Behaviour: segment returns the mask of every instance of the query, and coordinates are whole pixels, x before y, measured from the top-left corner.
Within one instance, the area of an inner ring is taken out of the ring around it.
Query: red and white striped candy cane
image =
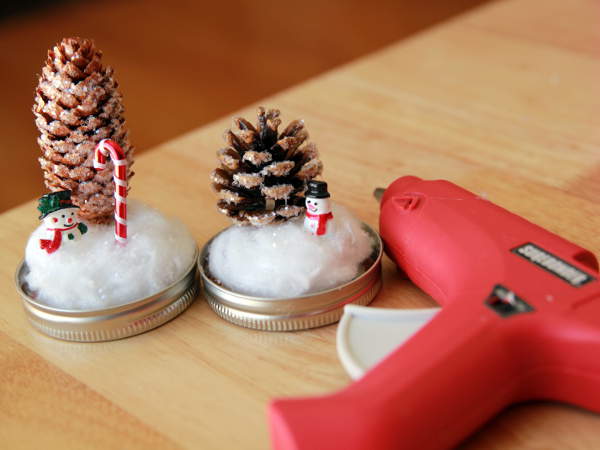
[[[120,243],[125,244],[127,239],[127,204],[126,200],[127,192],[127,162],[125,154],[121,147],[114,140],[104,139],[99,142],[95,148],[93,165],[95,169],[100,170],[105,168],[107,155],[113,160],[114,170],[113,178],[115,185],[115,189],[114,193],[115,203],[114,217],[115,221],[115,239]]]

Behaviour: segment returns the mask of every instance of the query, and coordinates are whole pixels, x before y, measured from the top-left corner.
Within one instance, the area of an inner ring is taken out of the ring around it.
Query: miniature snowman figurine
[[[40,198],[38,208],[41,214],[39,219],[43,221],[48,232],[49,239],[40,239],[40,248],[49,254],[53,253],[59,249],[64,238],[71,240],[77,240],[87,232],[87,227],[84,223],[78,222],[76,214],[78,207],[71,202],[71,191],[65,190],[47,194]]]
[[[326,234],[327,230],[327,223],[333,216],[331,209],[330,195],[327,190],[327,182],[311,180],[308,184],[308,189],[305,202],[306,208],[306,215],[304,223],[305,228],[313,234],[319,236]]]

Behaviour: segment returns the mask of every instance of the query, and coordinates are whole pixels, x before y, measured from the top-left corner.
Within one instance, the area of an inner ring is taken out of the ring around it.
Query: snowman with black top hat
[[[50,254],[58,250],[65,240],[73,241],[78,239],[89,230],[84,223],[78,222],[77,211],[79,207],[73,204],[71,200],[71,191],[66,190],[47,194],[40,198],[38,208],[41,214],[38,219],[43,220],[48,234],[48,239],[40,239],[40,248]]]
[[[329,220],[333,219],[333,215],[331,211],[331,206],[330,195],[327,189],[327,182],[312,180],[308,184],[308,190],[305,196],[306,216],[305,215],[304,225],[307,230],[313,234],[319,236],[326,234],[327,230],[327,224]]]

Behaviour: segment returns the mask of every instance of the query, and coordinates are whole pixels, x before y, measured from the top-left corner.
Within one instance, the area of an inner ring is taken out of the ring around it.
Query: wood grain
[[[75,449],[79,448],[98,449],[106,448],[119,442],[122,448],[140,449],[153,448],[177,448],[174,443],[155,430],[146,425],[88,387],[46,361],[35,353],[0,333],[0,365],[3,369],[0,373],[0,423],[0,440],[6,448],[37,448],[43,437],[45,448]]]
[[[372,189],[405,174],[449,179],[593,251],[600,254],[600,185],[597,178],[600,173],[600,102],[595,94],[600,73],[600,37],[592,27],[596,1],[517,0],[494,3],[260,102],[283,110],[284,119],[304,118],[313,140],[319,144],[334,200],[352,207],[361,219],[375,226],[379,208],[371,196]],[[36,223],[33,201],[3,214],[0,229],[0,348],[8,348],[11,379],[36,373],[55,373],[50,378],[30,377],[33,386],[12,397],[5,393],[1,398],[23,412],[1,424],[8,449],[20,445],[19,436],[30,429],[31,448],[50,442],[58,449],[61,441],[51,426],[34,427],[35,417],[56,417],[68,421],[69,411],[51,409],[50,397],[60,401],[59,383],[78,393],[72,409],[82,416],[91,404],[106,402],[106,423],[93,419],[75,424],[98,446],[121,447],[119,432],[100,435],[104,425],[122,416],[135,421],[125,434],[141,443],[153,438],[154,448],[176,445],[186,448],[268,448],[265,408],[272,397],[322,394],[344,387],[349,381],[335,355],[335,326],[295,333],[266,333],[238,328],[217,318],[201,298],[178,319],[150,333],[123,341],[89,345],[65,343],[40,335],[27,324],[11,280],[27,238]],[[137,160],[131,195],[182,219],[201,245],[228,223],[215,210],[207,178],[229,120],[221,120],[165,143]],[[562,404],[534,403],[508,409],[463,444],[468,449],[594,449],[600,447],[600,416]],[[399,275],[387,259],[384,266],[384,287],[373,307],[415,307],[431,305],[432,301]],[[542,18],[569,17],[570,27],[547,20],[537,20],[536,10]],[[257,102],[239,112],[252,116]],[[43,399],[36,399],[49,383],[52,387]],[[146,439],[144,426],[158,434]]]

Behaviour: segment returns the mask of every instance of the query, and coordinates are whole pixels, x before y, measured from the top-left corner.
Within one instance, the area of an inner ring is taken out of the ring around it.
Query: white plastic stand
[[[338,327],[337,334],[337,345],[338,355],[344,368],[353,379],[357,379],[407,340],[423,326],[430,321],[441,308],[413,309],[389,309],[360,306],[348,304],[344,308],[344,313]]]

